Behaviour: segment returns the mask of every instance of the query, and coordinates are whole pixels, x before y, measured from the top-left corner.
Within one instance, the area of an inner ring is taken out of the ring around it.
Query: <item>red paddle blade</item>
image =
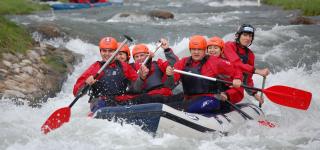
[[[269,99],[275,103],[285,106],[294,108],[298,109],[307,110],[310,104],[312,96],[312,93],[298,89],[290,87],[278,85],[276,85],[262,90],[262,91]]]
[[[71,112],[70,107],[65,107],[57,110],[52,114],[50,116],[44,124],[42,125],[41,130],[44,134],[46,134],[52,130],[53,130],[60,127],[62,124],[69,121]]]
[[[270,128],[274,128],[277,126],[275,124],[266,120],[261,120],[259,121],[258,121],[260,125],[262,125]]]

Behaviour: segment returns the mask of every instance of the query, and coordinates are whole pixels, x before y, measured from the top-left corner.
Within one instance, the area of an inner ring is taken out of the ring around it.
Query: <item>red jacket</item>
[[[76,95],[77,95],[78,91],[85,85],[85,82],[88,77],[92,75],[93,77],[98,72],[101,67],[101,64],[97,61],[88,68],[77,80],[74,86],[73,90],[73,94]],[[129,81],[134,81],[138,79],[138,76],[136,72],[129,64],[122,62],[121,63],[124,75],[126,76]],[[124,94],[120,96],[116,96],[116,100],[121,101],[125,101],[134,97],[134,96],[128,94]],[[103,75],[103,72],[101,72],[97,79],[99,80]],[[115,66],[115,63],[113,62],[108,66]]]
[[[210,56],[206,62],[203,65],[201,69],[201,75],[207,76],[210,77],[217,77],[223,75],[225,76],[224,80],[228,79],[228,81],[232,81],[234,79],[240,79],[241,81],[242,76],[241,72],[236,69],[229,61],[214,56]],[[243,97],[243,88],[239,87],[241,88],[231,88],[226,91],[225,91],[229,98],[230,102],[235,103],[237,103],[241,101]],[[190,57],[185,57],[176,63],[174,67],[179,70],[184,70],[186,64],[189,58]],[[180,79],[180,74],[176,73],[174,75],[175,82],[178,82]],[[195,66],[199,64],[201,62],[192,62],[191,66]],[[201,94],[201,95],[206,96],[213,96],[213,94],[209,93],[207,94]],[[200,96],[200,95],[194,95],[195,96]]]
[[[245,49],[243,48],[238,44],[235,43],[237,42],[232,42],[230,41],[226,43],[224,49],[224,55],[226,58],[228,60],[241,70],[243,72],[248,74],[248,76],[246,80],[247,82],[246,84],[249,86],[254,86],[253,80],[252,77],[253,73],[254,73],[255,57],[254,53],[249,49],[248,50],[248,59],[247,64],[244,64],[241,60],[239,56],[239,54],[241,55],[245,55],[246,53]]]
[[[171,89],[168,87],[164,87],[156,89],[146,92],[148,93],[146,94],[152,95],[156,95],[171,96],[173,94]],[[159,68],[163,73],[162,80],[163,84],[166,81],[167,77],[166,73],[166,69],[169,64],[169,62],[167,61],[161,60],[163,59],[159,59],[155,62],[158,64]],[[133,65],[135,70],[139,70],[141,65],[140,63],[134,63]],[[151,65],[151,68],[150,68],[148,76],[151,75],[154,71],[154,65]]]

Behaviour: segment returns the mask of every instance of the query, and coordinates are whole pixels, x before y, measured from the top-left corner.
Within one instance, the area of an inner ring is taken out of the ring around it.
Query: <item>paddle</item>
[[[147,57],[143,62],[141,66],[146,64],[150,58],[150,55],[147,56]],[[161,47],[162,43],[160,43],[156,48],[154,52],[152,53],[156,53],[159,48]],[[140,69],[138,69],[137,74],[141,73],[140,72]],[[126,89],[126,91],[129,91],[129,85]]]
[[[226,102],[233,108],[237,111],[244,117],[250,119],[248,120],[253,120],[253,118],[245,112],[243,111],[238,107],[232,103],[228,100],[223,100]],[[219,100],[223,101],[220,95],[214,95],[215,98]]]
[[[179,70],[174,69],[175,72],[186,75],[202,78],[214,81],[218,81],[219,82],[220,80],[218,79],[205,76],[197,74],[192,73]],[[238,112],[244,117],[250,119],[248,120],[253,120],[253,118],[245,112],[241,110],[238,106],[235,105],[228,100],[225,100],[225,102],[226,102],[234,109]],[[272,128],[276,126],[272,123],[266,120],[259,120],[258,122],[262,125]],[[221,99],[217,96],[214,96],[218,99]],[[231,81],[230,84],[232,84]],[[222,81],[224,80],[221,80],[221,82]],[[226,80],[225,82],[227,82]]]
[[[238,107],[232,103],[228,100],[225,100],[231,107],[237,111],[243,116],[249,119],[249,120],[253,120],[253,118],[245,112],[243,111]],[[264,125],[264,126],[272,128],[273,128],[277,126],[273,123],[269,121],[265,120],[261,120],[257,121],[262,125]]]
[[[265,89],[261,89],[244,85],[241,85],[242,87],[263,92],[268,98],[268,99],[277,104],[289,107],[298,109],[307,110],[310,104],[312,96],[312,93],[291,87],[278,85],[270,87]],[[174,69],[175,72],[179,73],[196,77],[203,78],[208,80],[221,82],[232,85],[232,82],[230,82],[223,80],[218,79],[197,74],[192,73]]]
[[[263,90],[265,88],[266,76],[263,76],[262,89]],[[263,93],[262,91],[260,96],[263,100]],[[259,107],[261,108],[262,107],[262,103],[259,102]]]
[[[72,102],[68,107],[64,107],[57,110],[53,113],[50,116],[43,125],[42,124],[41,131],[45,134],[46,134],[52,130],[56,129],[63,125],[65,123],[69,121],[71,112],[71,107],[77,102],[79,98],[86,94],[90,88],[90,85],[86,84],[80,91]],[[94,78],[95,80],[104,69],[114,58],[120,50],[124,45],[126,43],[129,41],[133,41],[132,40],[129,36],[124,35],[125,37],[125,39],[117,49],[112,55],[100,69],[95,75]]]
[[[142,64],[142,65],[146,65],[146,64],[151,57],[150,56],[149,54],[147,57]],[[154,53],[154,55],[161,46],[162,45],[161,41],[159,45],[158,45],[153,53]],[[140,73],[140,69],[136,72],[139,74]]]

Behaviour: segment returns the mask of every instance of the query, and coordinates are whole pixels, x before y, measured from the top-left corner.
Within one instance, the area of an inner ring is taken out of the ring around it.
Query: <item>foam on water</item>
[[[74,39],[67,42],[65,46],[73,51],[84,55],[83,61],[75,67],[75,71],[69,76],[60,93],[55,97],[49,99],[47,103],[43,104],[43,108],[31,108],[27,106],[17,106],[12,104],[11,100],[1,100],[0,107],[2,111],[0,134],[0,149],[16,150],[17,149],[26,149],[30,150],[35,149],[76,149],[80,150],[95,149],[214,149],[318,149],[320,144],[320,116],[319,108],[320,100],[318,92],[320,89],[320,70],[320,62],[314,63],[310,71],[306,72],[303,67],[296,67],[271,74],[267,79],[266,87],[277,85],[285,85],[309,91],[313,93],[313,97],[311,105],[307,111],[303,111],[281,106],[266,99],[263,108],[269,121],[274,121],[279,127],[271,129],[260,126],[255,122],[249,122],[240,127],[233,133],[225,137],[216,136],[211,138],[201,139],[186,138],[168,134],[161,137],[154,137],[142,131],[139,127],[131,125],[126,125],[122,126],[116,123],[99,120],[90,119],[86,117],[89,110],[89,106],[87,102],[88,96],[82,97],[72,108],[70,122],[65,124],[57,130],[53,131],[47,135],[43,135],[40,131],[40,127],[49,116],[52,113],[59,108],[68,106],[74,98],[72,91],[73,85],[82,72],[95,61],[100,59],[98,47],[92,44],[83,42],[79,39]],[[188,56],[188,38],[184,38],[180,41],[172,41],[169,43],[179,57]],[[253,76],[257,87],[261,87],[261,77]],[[156,47],[156,43],[147,43],[148,47],[152,50]],[[164,58],[161,50],[155,55],[159,58]],[[250,97],[244,101],[251,101],[257,103]]]
[[[212,7],[221,7],[230,6],[234,7],[247,6],[258,6],[261,4],[256,0],[250,0],[252,1],[244,0],[222,0],[224,1],[213,2],[209,2],[208,5]]]

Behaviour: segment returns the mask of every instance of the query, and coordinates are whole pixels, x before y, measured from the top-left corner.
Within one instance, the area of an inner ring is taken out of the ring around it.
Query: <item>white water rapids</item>
[[[228,136],[213,136],[209,133],[201,139],[196,139],[192,137],[179,137],[169,134],[159,137],[153,137],[136,126],[119,124],[107,121],[87,118],[87,114],[89,110],[88,96],[84,96],[72,107],[70,122],[46,135],[40,133],[40,127],[55,110],[69,105],[74,98],[72,94],[73,84],[83,71],[100,57],[96,41],[92,44],[76,38],[64,43],[60,40],[46,42],[63,46],[73,51],[84,55],[82,62],[75,66],[75,70],[68,78],[60,92],[54,98],[50,98],[41,108],[34,108],[24,105],[16,106],[11,100],[5,99],[0,100],[0,150],[36,150],[40,149],[55,150],[73,149],[78,150],[104,149],[122,150],[137,149],[141,150],[148,149],[174,149],[206,150],[210,149],[221,150],[264,150],[287,149],[320,150],[320,93],[320,77],[319,45],[319,25],[288,25],[287,21],[290,14],[276,9],[272,9],[267,6],[261,8],[257,6],[255,1],[247,0],[194,0],[190,1],[176,0],[165,3],[161,0],[134,0],[120,8],[106,8],[68,12],[56,12],[52,15],[43,14],[15,17],[11,19],[26,25],[33,22],[56,21],[66,28],[71,33],[84,35],[91,40],[99,38],[106,33],[121,34],[128,31],[135,38],[152,41],[158,39],[160,35],[169,38],[170,45],[179,57],[189,56],[188,45],[189,35],[198,34],[203,34],[209,37],[216,35],[222,36],[224,40],[233,40],[237,25],[244,22],[254,24],[257,28],[253,45],[249,47],[255,52],[258,63],[267,63],[274,72],[267,77],[266,88],[275,85],[284,85],[308,91],[313,94],[310,107],[307,111],[299,110],[278,105],[265,98],[265,102],[262,107],[268,121],[274,122],[277,126],[276,128],[267,128],[259,125],[255,122],[249,122],[241,126]],[[175,15],[175,20],[153,20],[139,13],[123,19],[118,15],[108,18],[113,13],[118,14],[127,10],[135,11],[142,9],[150,10],[157,7],[170,9]],[[255,86],[261,88],[262,77],[254,76]],[[257,104],[253,98],[247,95],[243,102],[251,102]],[[149,49],[155,49],[155,43],[148,43]],[[163,58],[163,53],[159,49],[157,56]]]
[[[126,125],[122,126],[119,124],[102,120],[90,119],[86,117],[88,110],[87,96],[82,97],[72,108],[71,120],[58,129],[47,135],[41,133],[40,128],[49,115],[59,108],[68,106],[74,98],[72,94],[73,85],[80,74],[91,64],[96,60],[100,59],[97,46],[86,43],[78,39],[75,39],[65,43],[65,46],[73,51],[85,55],[83,61],[75,67],[75,71],[71,74],[65,83],[60,93],[55,97],[50,99],[44,104],[42,108],[31,108],[27,106],[14,106],[10,100],[1,100],[0,107],[2,111],[0,122],[1,141],[0,145],[0,149],[29,149],[76,149],[80,150],[95,149],[194,149],[315,149],[319,148],[320,142],[320,133],[319,96],[320,84],[319,73],[320,62],[313,65],[312,71],[306,72],[301,68],[294,68],[269,75],[267,79],[266,88],[275,85],[285,85],[309,91],[313,93],[313,97],[310,108],[306,111],[303,111],[281,106],[273,103],[266,99],[263,108],[269,120],[276,123],[279,127],[271,129],[260,126],[251,122],[242,126],[234,133],[225,137],[216,136],[212,138],[203,139],[183,138],[168,134],[161,137],[154,137],[144,132],[138,126]],[[172,47],[179,56],[181,52],[186,51],[188,38],[176,43]],[[261,77],[253,76],[257,87],[261,87]],[[155,45],[151,42],[148,46],[153,50]],[[256,103],[253,99],[248,97],[245,101],[250,101]],[[272,30],[263,32],[274,32]]]

